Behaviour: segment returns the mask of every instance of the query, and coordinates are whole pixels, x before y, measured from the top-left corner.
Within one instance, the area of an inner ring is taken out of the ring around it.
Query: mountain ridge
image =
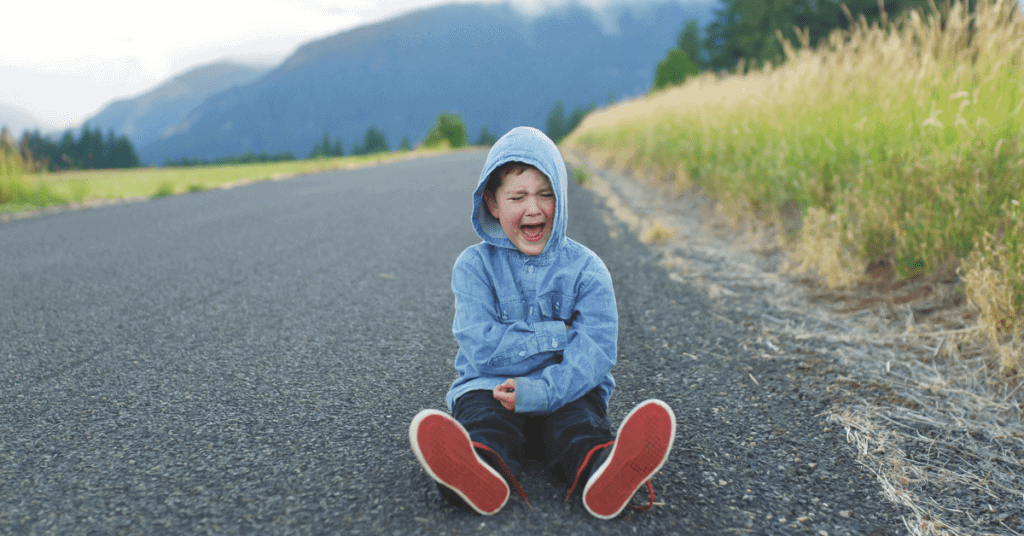
[[[154,166],[180,159],[215,159],[249,153],[290,153],[303,158],[325,133],[342,140],[348,153],[371,126],[384,132],[392,149],[405,139],[414,144],[423,139],[440,113],[455,113],[464,119],[472,141],[484,127],[496,135],[522,124],[542,127],[554,103],[561,102],[567,110],[645,93],[650,87],[656,67],[688,19],[711,20],[715,1],[684,4],[668,0],[655,0],[643,5],[598,12],[573,3],[535,15],[523,13],[508,4],[450,4],[421,9],[307,42],[275,67],[255,79],[208,96],[169,128],[143,136],[131,134],[143,161]]]
[[[160,137],[162,133],[178,124],[187,114],[213,95],[230,88],[248,83],[265,74],[269,69],[229,62],[217,62],[198,66],[176,75],[138,96],[114,100],[86,121],[90,128],[111,129],[130,138],[136,146],[142,146]]]

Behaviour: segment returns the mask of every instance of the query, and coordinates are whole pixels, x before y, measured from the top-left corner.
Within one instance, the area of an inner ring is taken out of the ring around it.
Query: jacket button
[[[552,346],[553,348],[557,348],[558,344],[557,340],[553,340],[552,342]]]

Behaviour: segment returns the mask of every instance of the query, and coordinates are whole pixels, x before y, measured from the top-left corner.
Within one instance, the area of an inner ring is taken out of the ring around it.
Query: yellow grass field
[[[903,19],[835,33],[817,49],[786,45],[787,61],[780,66],[738,70],[738,74],[723,76],[707,74],[689,80],[683,85],[590,114],[562,146],[670,178],[682,188],[697,184],[737,219],[751,215],[787,230],[780,235],[803,269],[815,271],[833,288],[854,285],[870,263],[890,265],[899,278],[911,278],[941,270],[960,270],[968,298],[979,308],[986,332],[1001,356],[999,366],[1006,374],[1020,373],[1024,331],[1024,143],[1024,19],[1015,0],[978,0],[975,13],[956,2],[947,12],[913,13]]]

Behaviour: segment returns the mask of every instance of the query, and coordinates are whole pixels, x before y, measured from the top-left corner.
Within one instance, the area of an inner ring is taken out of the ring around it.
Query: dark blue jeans
[[[512,474],[518,476],[522,460],[528,457],[541,461],[552,474],[568,483],[572,482],[588,452],[594,447],[614,440],[607,414],[607,408],[597,388],[548,415],[523,415],[506,410],[493,396],[491,391],[470,391],[456,400],[453,415],[467,430],[473,440],[487,446],[500,456]],[[488,453],[479,451],[482,458],[494,465]],[[588,470],[600,464],[591,461]]]

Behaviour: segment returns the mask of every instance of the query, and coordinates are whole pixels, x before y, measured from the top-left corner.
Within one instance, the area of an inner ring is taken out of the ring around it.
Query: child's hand
[[[510,411],[515,411],[516,402],[515,393],[515,379],[510,378],[500,385],[496,386],[493,391],[493,395],[494,399],[498,400],[504,408]]]

